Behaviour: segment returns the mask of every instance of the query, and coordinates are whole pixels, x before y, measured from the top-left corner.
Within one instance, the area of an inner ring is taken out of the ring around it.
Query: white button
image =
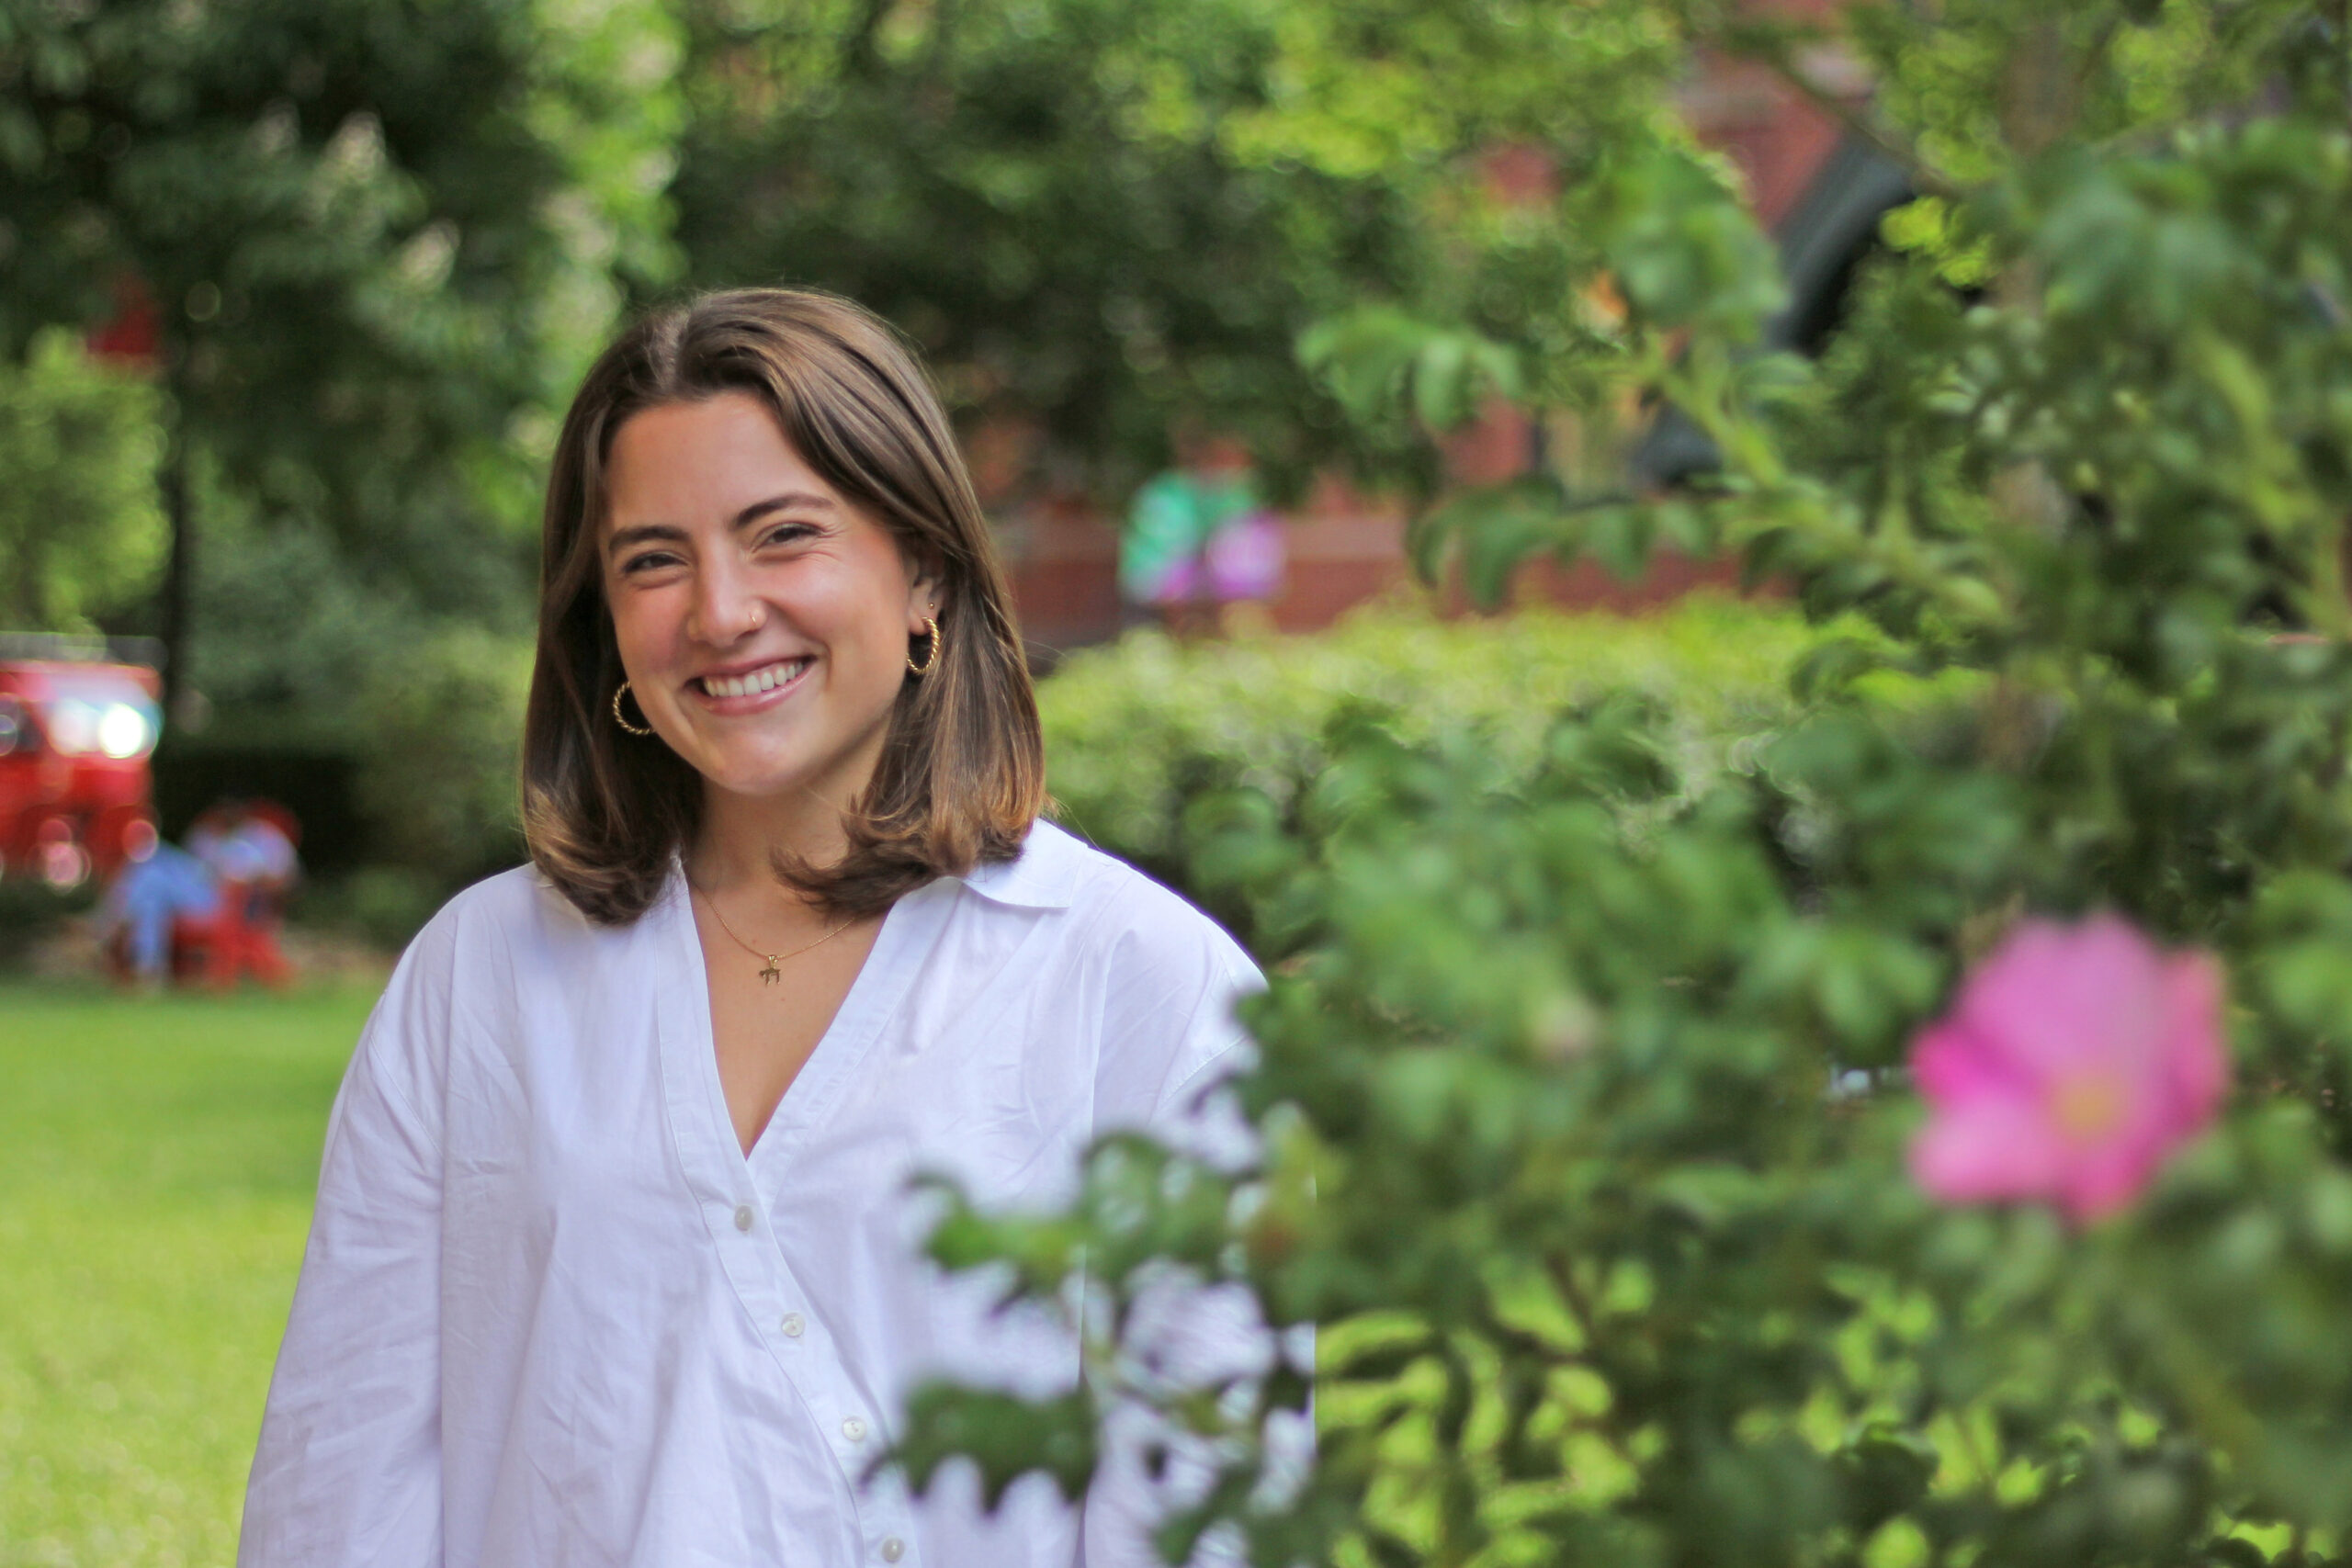
[[[898,1562],[904,1554],[904,1543],[899,1537],[888,1537],[880,1543],[880,1554],[886,1562]]]
[[[754,1220],[754,1212],[749,1204],[741,1205],[735,1210],[733,1218],[736,1229],[747,1232],[752,1229]]]
[[[842,1427],[844,1437],[853,1442],[862,1441],[866,1434],[866,1424],[860,1418],[854,1416],[843,1421]]]
[[[805,1328],[805,1322],[801,1314],[796,1313],[785,1314],[780,1323],[781,1331],[788,1337],[797,1338],[803,1335]]]

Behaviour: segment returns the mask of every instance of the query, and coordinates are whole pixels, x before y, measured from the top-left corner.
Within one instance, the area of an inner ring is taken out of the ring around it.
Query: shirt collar
[[[1001,906],[1039,909],[1065,909],[1072,903],[1085,866],[1085,853],[1076,840],[1058,828],[1041,819],[1034,823],[1019,855],[1012,861],[978,865],[962,880],[971,891]]]

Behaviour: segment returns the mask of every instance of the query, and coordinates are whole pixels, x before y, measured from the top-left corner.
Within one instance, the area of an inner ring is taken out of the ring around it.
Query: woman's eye
[[[622,575],[639,575],[676,564],[678,558],[667,552],[648,552],[626,558],[620,568]]]
[[[777,526],[766,532],[760,539],[761,547],[795,543],[814,536],[816,530],[808,525],[801,523],[788,523]]]

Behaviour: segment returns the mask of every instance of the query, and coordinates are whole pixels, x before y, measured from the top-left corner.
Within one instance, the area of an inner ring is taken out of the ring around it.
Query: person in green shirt
[[[1272,599],[1280,591],[1285,557],[1281,523],[1257,498],[1248,451],[1230,437],[1194,437],[1180,441],[1180,465],[1149,479],[1136,492],[1123,536],[1118,574],[1122,594],[1129,603],[1153,610],[1171,629],[1187,630],[1204,610],[1213,621],[1220,607],[1239,601]]]

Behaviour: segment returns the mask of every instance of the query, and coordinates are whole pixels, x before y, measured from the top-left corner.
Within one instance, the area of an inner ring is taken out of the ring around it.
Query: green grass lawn
[[[358,991],[148,999],[63,987],[0,985],[0,1566],[224,1565],[232,1560],[243,1482],[307,1226],[325,1115],[372,995]]]

